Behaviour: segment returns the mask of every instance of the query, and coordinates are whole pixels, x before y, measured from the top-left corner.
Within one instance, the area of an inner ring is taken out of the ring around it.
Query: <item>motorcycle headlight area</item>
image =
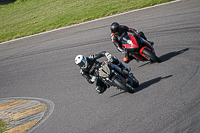
[[[99,67],[99,76],[104,77],[109,77],[110,73],[110,69],[107,65],[103,65],[100,69]]]

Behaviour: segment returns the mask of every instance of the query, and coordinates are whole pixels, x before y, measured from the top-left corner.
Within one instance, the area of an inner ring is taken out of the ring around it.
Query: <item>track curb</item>
[[[50,116],[54,109],[54,104],[52,101],[45,99],[29,97],[14,97],[10,98],[4,98],[0,99],[0,119],[2,119],[8,123],[8,125],[6,131],[3,133],[20,133],[24,132],[29,133],[39,126],[40,125]]]

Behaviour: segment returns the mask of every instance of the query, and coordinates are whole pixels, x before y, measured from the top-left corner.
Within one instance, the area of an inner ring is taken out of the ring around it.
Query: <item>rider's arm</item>
[[[106,57],[106,53],[109,53],[105,51],[103,51],[97,54],[91,55],[90,56],[91,58],[89,59],[96,60],[102,57]]]
[[[115,35],[112,35],[111,33],[111,37],[112,41],[116,48],[119,52],[123,52],[123,50],[120,46],[116,39]]]
[[[91,55],[90,54],[90,59],[94,61],[95,60],[96,60],[102,57],[106,57],[108,60],[108,61],[112,62],[113,60],[112,59],[112,55],[106,51],[103,51],[97,54]]]
[[[129,28],[128,26],[123,25],[122,27],[125,31],[137,34],[139,32],[137,30],[133,28]]]
[[[93,84],[95,81],[94,77],[92,77],[88,74],[90,73],[83,72],[81,68],[80,70],[80,75],[81,73],[83,77],[87,79],[86,80],[89,82],[87,83]]]
[[[138,31],[132,28],[129,28],[128,32],[129,32],[133,33],[138,34]]]

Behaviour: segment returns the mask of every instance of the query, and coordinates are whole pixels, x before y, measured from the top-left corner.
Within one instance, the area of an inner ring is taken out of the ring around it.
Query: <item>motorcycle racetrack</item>
[[[26,132],[35,133],[132,133],[198,133],[200,130],[200,44],[200,4],[199,0],[182,0],[174,2],[142,9],[104,18],[89,22],[52,31],[0,44],[0,101],[7,99],[13,100],[22,98],[43,99],[50,101],[52,106],[46,106],[42,113],[44,114],[43,121],[38,123],[34,127]],[[155,63],[131,61],[128,65],[133,69],[131,71],[141,84],[133,94],[120,91],[112,87],[105,91],[102,95],[98,95],[95,90],[95,84],[90,84],[79,74],[79,68],[74,64],[74,59],[77,54],[82,54],[86,56],[104,51],[107,51],[122,61],[122,55],[116,49],[112,43],[110,37],[110,24],[115,21],[144,32],[149,41],[154,41],[154,48],[157,55],[162,61],[162,63]]]

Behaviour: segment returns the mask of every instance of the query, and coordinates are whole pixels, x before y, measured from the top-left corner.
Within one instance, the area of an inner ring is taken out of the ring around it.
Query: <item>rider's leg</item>
[[[129,59],[129,54],[127,50],[128,49],[125,49],[122,55],[123,55],[123,60],[125,63],[129,63],[130,62]]]
[[[129,53],[128,49],[125,49],[124,53],[123,54],[123,61],[127,64],[132,60],[134,59],[138,61],[137,59],[132,56],[129,55]]]
[[[129,72],[131,71],[131,68],[123,64],[121,64],[123,63],[119,61],[116,56],[113,56],[113,63],[120,67],[120,68]]]
[[[99,94],[101,94],[105,92],[107,88],[111,87],[110,86],[106,84],[99,79],[97,79],[96,84],[96,92]]]
[[[155,52],[153,46],[154,45],[152,45],[147,41],[141,38],[141,42],[148,47],[151,48],[152,52]]]
[[[147,41],[152,45],[154,45],[154,42],[150,41],[148,41],[146,37],[142,31],[141,30],[138,34],[139,36],[143,38],[143,39]]]
[[[138,36],[142,37],[143,39],[147,40],[147,39],[143,32],[141,30],[138,34]]]

